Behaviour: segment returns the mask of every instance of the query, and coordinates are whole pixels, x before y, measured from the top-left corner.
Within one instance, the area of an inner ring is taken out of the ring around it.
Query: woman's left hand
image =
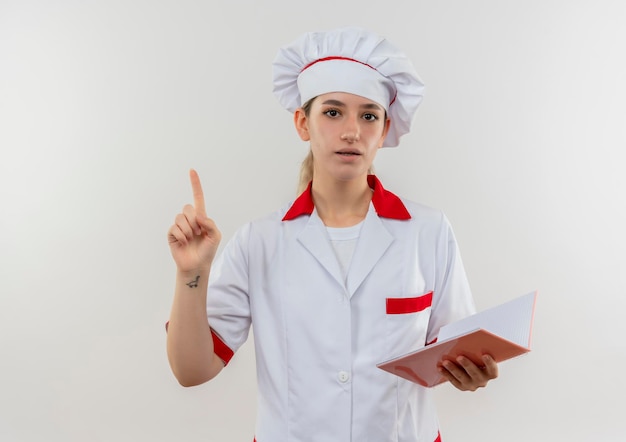
[[[468,358],[460,355],[455,361],[448,360],[444,360],[440,369],[440,373],[445,377],[458,389],[464,391],[474,391],[481,387],[485,387],[490,380],[497,378],[498,374],[498,367],[496,362],[490,355],[484,355],[482,359],[484,366],[480,367],[475,364]]]

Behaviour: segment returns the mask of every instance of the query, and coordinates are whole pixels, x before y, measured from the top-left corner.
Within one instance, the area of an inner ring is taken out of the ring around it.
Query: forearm
[[[214,355],[213,343],[206,313],[206,301],[209,271],[192,272],[177,272],[175,292],[168,328],[167,343],[167,350],[169,362],[173,372],[180,383],[185,386],[197,385],[205,382],[217,375],[223,366],[222,361]]]

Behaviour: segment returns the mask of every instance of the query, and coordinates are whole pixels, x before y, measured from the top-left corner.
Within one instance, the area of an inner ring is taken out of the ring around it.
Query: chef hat
[[[424,86],[409,59],[403,53],[384,38],[364,29],[350,27],[323,32],[312,32],[304,34],[292,43],[280,49],[273,63],[273,90],[280,103],[291,112],[318,95],[331,92],[346,92],[362,96],[376,102],[385,108],[391,121],[390,129],[382,146],[389,147],[397,146],[401,136],[409,132],[412,119],[422,99]]]

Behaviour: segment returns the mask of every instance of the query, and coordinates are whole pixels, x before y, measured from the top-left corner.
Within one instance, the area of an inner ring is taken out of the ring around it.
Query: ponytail
[[[312,151],[310,149],[307,155],[301,164],[298,184],[297,189],[297,195],[300,195],[306,188],[313,178],[313,163],[314,163]],[[304,103],[301,107],[304,113],[307,118],[309,117],[313,101],[314,101],[315,97]]]
[[[297,195],[300,195],[306,188],[313,178],[313,155],[310,149],[307,155],[301,164],[298,184],[297,191]]]

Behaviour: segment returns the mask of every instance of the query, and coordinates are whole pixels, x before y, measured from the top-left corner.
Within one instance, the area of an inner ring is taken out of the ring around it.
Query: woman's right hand
[[[221,238],[221,234],[212,219],[208,218],[206,214],[202,186],[197,172],[191,168],[190,177],[193,194],[194,204],[184,206],[183,211],[176,216],[175,221],[168,231],[168,240],[171,252],[179,272],[185,272],[208,271],[217,251]]]

